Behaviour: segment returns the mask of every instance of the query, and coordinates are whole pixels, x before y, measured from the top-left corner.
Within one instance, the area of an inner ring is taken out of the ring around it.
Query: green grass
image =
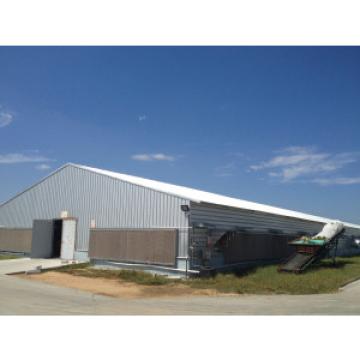
[[[241,274],[220,274],[212,278],[202,279],[194,279],[190,281],[190,286],[198,288],[215,289],[221,292],[230,292],[242,294],[314,294],[335,292],[341,287],[347,283],[360,278],[360,257],[353,257],[351,258],[338,258],[336,266],[333,266],[332,261],[328,260],[323,261],[318,265],[301,274],[285,273],[279,273],[275,265],[260,267]]]
[[[248,271],[236,274],[219,274],[213,277],[207,278],[194,278],[186,280],[180,280],[170,279],[164,276],[154,275],[140,271],[128,270],[103,270],[90,267],[88,263],[66,266],[55,270],[79,276],[108,278],[111,279],[119,279],[143,285],[168,285],[180,282],[194,288],[205,289],[214,289],[220,292],[227,293],[250,294],[314,294],[335,292],[341,287],[347,283],[360,278],[360,257],[352,257],[350,258],[338,258],[336,266],[333,266],[331,260],[326,260],[302,274],[282,273],[278,273],[276,265],[258,267]]]
[[[0,260],[4,260],[15,259],[19,258],[19,256],[13,255],[4,254],[0,254]]]

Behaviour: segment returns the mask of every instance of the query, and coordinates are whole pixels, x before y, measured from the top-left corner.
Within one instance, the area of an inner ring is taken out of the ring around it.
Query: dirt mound
[[[190,296],[199,295],[217,295],[216,290],[200,289],[194,289],[182,284],[176,284],[158,285],[154,286],[150,285],[141,285],[117,279],[93,278],[72,275],[53,271],[43,273],[28,275],[20,275],[21,278],[45,282],[51,284],[91,292],[97,294],[121,298],[127,298],[132,299],[154,297]]]

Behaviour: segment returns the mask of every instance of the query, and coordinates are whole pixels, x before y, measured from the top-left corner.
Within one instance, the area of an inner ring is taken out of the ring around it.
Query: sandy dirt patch
[[[24,279],[31,280],[40,281],[55,285],[82,290],[97,294],[110,296],[113,297],[137,299],[135,298],[157,297],[185,296],[204,295],[214,296],[218,294],[216,290],[208,289],[194,289],[182,284],[152,285],[141,285],[117,279],[95,278],[76,276],[69,274],[52,271],[42,273],[29,275],[22,274],[18,276]]]

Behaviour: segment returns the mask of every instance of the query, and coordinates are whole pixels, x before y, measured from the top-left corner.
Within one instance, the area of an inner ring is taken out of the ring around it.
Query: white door
[[[76,219],[63,219],[62,231],[61,248],[61,259],[68,260],[73,260],[74,258],[74,250],[76,237],[77,223]]]

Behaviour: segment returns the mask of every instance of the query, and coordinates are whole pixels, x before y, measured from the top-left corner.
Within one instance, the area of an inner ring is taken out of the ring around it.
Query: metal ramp
[[[307,263],[311,262],[311,259],[314,257],[310,254],[300,253],[296,253],[290,257],[285,264],[283,264],[280,268],[281,271],[296,272],[300,272],[305,268]]]
[[[322,245],[307,245],[289,244],[296,247],[296,252],[287,259],[284,263],[279,266],[278,271],[291,272],[299,273],[305,271],[310,265],[315,263],[326,257],[332,249],[334,249],[333,260],[335,264],[336,252],[339,238],[341,237],[345,230],[345,229],[339,233],[331,239]]]

